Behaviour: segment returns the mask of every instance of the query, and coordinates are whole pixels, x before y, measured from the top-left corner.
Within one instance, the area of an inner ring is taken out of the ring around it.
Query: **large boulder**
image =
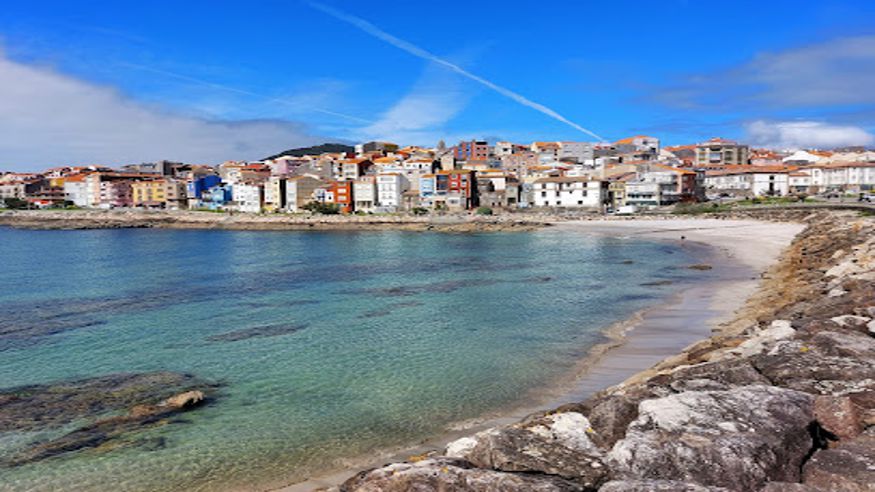
[[[577,483],[556,477],[518,473],[510,473],[477,468],[464,460],[442,457],[411,463],[397,463],[359,473],[342,484],[339,488],[340,492],[429,492],[433,491],[448,492],[566,492],[581,492],[590,490]]]
[[[445,454],[450,457],[464,459],[479,467],[512,472],[530,472],[556,476],[575,481],[588,488],[594,488],[606,478],[608,471],[602,459],[602,453],[589,438],[592,429],[587,418],[576,412],[563,412],[534,417],[507,427],[491,429],[453,442],[448,445]]]
[[[728,492],[728,488],[704,486],[695,483],[664,480],[617,480],[606,483],[598,492]]]
[[[803,469],[804,484],[835,492],[868,492],[875,491],[875,434],[870,433],[861,435],[853,439],[841,442],[837,447],[818,451],[805,465]]]
[[[630,425],[625,438],[617,442],[609,454],[608,461],[618,478],[634,479],[678,480],[742,491],[756,490],[767,481],[799,481],[800,466],[812,447],[812,440],[808,429],[813,420],[813,397],[805,393],[768,386],[738,387],[727,391],[691,391],[643,402],[639,406],[639,417]]]
[[[845,395],[875,389],[875,359],[832,356],[820,353],[817,347],[798,340],[783,343],[767,354],[761,354],[751,358],[752,365],[774,385],[814,394],[829,395]]]

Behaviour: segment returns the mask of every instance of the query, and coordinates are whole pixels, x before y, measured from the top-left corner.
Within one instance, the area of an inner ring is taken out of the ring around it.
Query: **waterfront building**
[[[375,211],[377,207],[377,189],[375,176],[365,176],[360,179],[353,182],[353,187],[352,194],[354,198],[354,210],[357,212],[371,213]]]
[[[548,177],[537,179],[533,184],[533,198],[535,207],[582,208],[600,208],[605,204],[607,197],[607,182],[594,180],[583,177]]]
[[[326,196],[326,203],[333,203],[339,206],[341,213],[352,213],[354,204],[353,201],[353,196],[352,181],[334,181],[329,184]]]
[[[236,211],[248,213],[261,213],[264,200],[264,187],[263,182],[255,181],[242,181],[232,186],[234,207]]]
[[[409,189],[409,182],[406,177],[399,173],[381,173],[376,176],[376,186],[378,210],[385,212],[396,212],[402,209],[403,203],[403,193]]]
[[[195,177],[186,183],[186,192],[188,207],[190,208],[194,208],[198,206],[198,201],[202,198],[202,194],[207,190],[221,184],[221,179],[218,175],[212,174],[208,174],[197,177]]]
[[[636,178],[625,181],[625,205],[656,206],[668,205],[683,201],[695,201],[701,198],[697,178],[697,173],[693,171],[655,164],[645,164],[637,173]]]
[[[453,170],[451,171],[440,171],[435,174],[435,196],[436,202],[441,202],[448,210],[464,210],[477,206],[476,185],[474,182],[474,173],[469,170]]]
[[[706,190],[711,194],[727,194],[735,196],[753,197],[762,196],[786,196],[790,190],[790,182],[789,175],[796,168],[781,166],[770,167],[766,166],[731,166],[720,170],[706,171],[704,183]]]
[[[132,201],[133,206],[139,207],[156,208],[165,208],[167,199],[167,185],[165,179],[160,178],[156,179],[147,179],[136,181],[131,183]]]
[[[134,204],[133,200],[132,181],[126,180],[108,180],[100,182],[100,191],[99,202],[101,207],[107,208],[130,207]]]
[[[314,201],[324,201],[324,198],[320,199],[313,194],[318,188],[324,188],[325,182],[311,175],[305,175],[303,176],[295,176],[286,180],[286,210],[293,212],[302,212],[304,205]]]

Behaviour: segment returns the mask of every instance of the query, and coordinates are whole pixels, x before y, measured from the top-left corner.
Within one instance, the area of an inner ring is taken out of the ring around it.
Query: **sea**
[[[707,279],[710,272],[686,268],[707,259],[708,250],[692,244],[600,235],[549,228],[532,232],[451,233],[374,231],[316,232],[133,229],[57,231],[0,229],[0,389],[121,373],[172,371],[188,373],[218,385],[208,404],[160,426],[150,427],[126,437],[127,442],[161,443],[78,450],[23,465],[2,465],[5,458],[36,442],[54,438],[71,428],[0,433],[0,490],[92,490],[143,491],[267,489],[342,467],[350,460],[445,433],[452,425],[536,401],[576,368],[591,347],[605,341],[603,329]]]

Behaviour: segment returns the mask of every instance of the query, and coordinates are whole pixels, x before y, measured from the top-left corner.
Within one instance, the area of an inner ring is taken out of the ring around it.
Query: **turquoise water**
[[[659,242],[591,236],[550,230],[528,233],[452,234],[401,232],[263,232],[143,230],[30,231],[1,228],[0,310],[6,323],[60,322],[54,334],[12,339],[0,337],[0,388],[122,372],[165,370],[187,372],[223,384],[214,403],[185,415],[182,422],[144,431],[137,438],[164,437],[163,448],[124,448],[102,453],[82,451],[14,468],[0,468],[0,490],[94,489],[133,490],[225,489],[287,483],[336,466],[340,460],[440,433],[450,424],[520,403],[569,373],[588,348],[602,340],[599,330],[709,274],[682,267],[701,260],[702,251]],[[0,434],[0,453],[10,453],[35,436]],[[264,326],[261,337],[219,336]],[[672,279],[672,285],[646,286],[641,284]]]

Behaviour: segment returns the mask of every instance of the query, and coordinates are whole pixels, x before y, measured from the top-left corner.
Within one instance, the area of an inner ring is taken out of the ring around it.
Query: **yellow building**
[[[133,206],[158,207],[162,207],[166,206],[167,198],[167,185],[164,179],[154,179],[133,182],[131,186]]]

